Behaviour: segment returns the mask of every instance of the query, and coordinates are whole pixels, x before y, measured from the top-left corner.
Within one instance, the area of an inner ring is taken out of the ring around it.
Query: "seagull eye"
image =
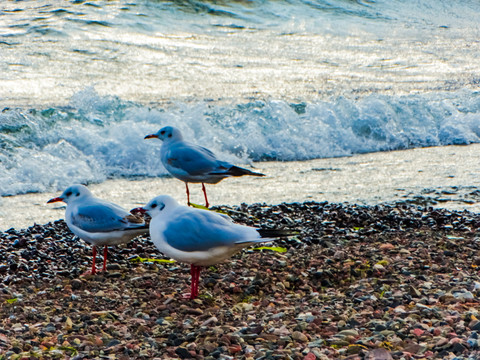
[[[151,207],[152,209],[157,207],[157,204],[152,204]]]
[[[161,135],[164,135],[165,133],[164,129],[163,131],[160,132]]]
[[[71,193],[70,191],[66,193],[67,198],[68,197],[72,195],[72,191]]]

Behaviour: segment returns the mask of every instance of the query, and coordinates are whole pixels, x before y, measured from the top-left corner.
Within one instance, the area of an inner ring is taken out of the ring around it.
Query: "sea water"
[[[177,126],[187,139],[212,149],[219,157],[243,166],[275,164],[274,174],[288,162],[349,157],[356,157],[360,154],[429,147],[478,143],[480,136],[480,67],[477,56],[480,52],[479,1],[361,1],[341,0],[319,1],[62,1],[2,1],[0,10],[0,196],[11,196],[30,193],[55,193],[74,183],[100,184],[117,179],[129,180],[152,179],[167,175],[158,157],[160,141],[142,139],[166,124]],[[12,211],[5,208],[6,198],[0,203],[0,214]],[[230,203],[227,190],[219,202]],[[268,196],[257,199],[269,202]]]

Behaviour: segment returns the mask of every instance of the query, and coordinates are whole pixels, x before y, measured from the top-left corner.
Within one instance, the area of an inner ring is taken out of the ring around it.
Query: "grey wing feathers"
[[[93,205],[87,205],[79,207],[76,212],[72,216],[72,223],[83,230],[89,232],[107,232],[119,230],[138,229],[145,227],[143,220],[139,221],[136,217],[133,221],[129,213],[118,207],[114,206],[101,206],[97,204]]]
[[[184,216],[180,216],[170,222],[168,227],[163,234],[167,243],[171,246],[179,250],[188,252],[199,251],[207,251],[213,248],[223,246],[231,246],[235,244],[238,236],[234,229],[231,229],[232,223],[226,218],[217,216],[213,217],[208,214],[198,211],[194,215],[190,213],[188,217]],[[208,223],[208,226],[198,225],[204,223]],[[183,235],[181,237],[177,236],[180,231]],[[195,221],[191,221],[193,216]]]
[[[215,155],[209,150],[199,146],[190,145],[186,146],[178,146],[166,153],[166,162],[171,166],[185,171],[191,175],[200,175],[211,171],[217,168],[217,161]]]

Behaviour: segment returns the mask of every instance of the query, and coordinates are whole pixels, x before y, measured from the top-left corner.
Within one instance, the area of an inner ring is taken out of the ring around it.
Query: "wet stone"
[[[71,281],[71,285],[73,290],[76,290],[81,289],[83,284],[81,280],[75,279]]]
[[[454,343],[452,347],[449,350],[455,354],[461,354],[468,350],[467,349],[463,344],[459,343]]]
[[[118,272],[112,272],[110,273],[110,272],[105,275],[109,278],[112,278],[117,279],[122,277],[122,273]]]
[[[112,271],[121,270],[121,266],[119,264],[113,263],[111,264],[107,264],[107,271]]]
[[[192,356],[189,351],[185,348],[181,347],[177,347],[179,348],[175,349],[175,353],[182,359],[188,359],[192,358]]]
[[[114,347],[115,346],[121,344],[121,341],[117,340],[118,339],[115,339],[111,340],[107,343],[106,348]]]

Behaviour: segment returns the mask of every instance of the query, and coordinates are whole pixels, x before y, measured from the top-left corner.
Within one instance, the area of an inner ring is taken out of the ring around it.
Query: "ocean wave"
[[[478,1],[470,0],[455,3],[445,0],[412,1],[362,0],[353,1],[343,0],[300,0],[278,1],[234,1],[186,0],[163,1],[159,0],[143,0],[145,1],[94,2],[47,3],[43,6],[33,7],[16,3],[0,11],[0,15],[9,15],[4,27],[0,26],[0,36],[10,35],[40,34],[55,37],[73,33],[71,26],[77,31],[90,34],[92,27],[103,27],[123,29],[128,28],[143,32],[167,32],[173,28],[178,30],[210,33],[213,28],[231,27],[236,29],[255,28],[259,30],[274,29],[286,32],[335,33],[356,33],[360,30],[380,34],[386,31],[402,34],[404,30],[417,32],[429,29],[436,32],[439,27],[462,31],[473,31],[477,33],[475,17],[470,15],[477,13],[479,9]],[[22,23],[23,31],[18,31],[18,22],[24,20],[26,15],[33,17],[39,25],[28,22]],[[108,12],[109,22],[104,20]]]
[[[276,100],[223,104],[201,101],[190,103],[177,103],[153,107],[125,101],[115,97],[98,95],[92,87],[73,95],[69,106],[41,109],[4,109],[0,116],[0,191],[2,196],[61,189],[74,182],[101,182],[108,178],[129,177],[150,177],[168,175],[159,158],[160,141],[142,139],[166,124],[180,127],[186,139],[212,149],[220,158],[240,164],[264,160],[287,161],[346,156],[362,153],[394,150],[418,147],[476,143],[480,141],[480,93],[467,90],[403,96],[372,95],[359,99],[339,98],[311,103],[291,103]]]

